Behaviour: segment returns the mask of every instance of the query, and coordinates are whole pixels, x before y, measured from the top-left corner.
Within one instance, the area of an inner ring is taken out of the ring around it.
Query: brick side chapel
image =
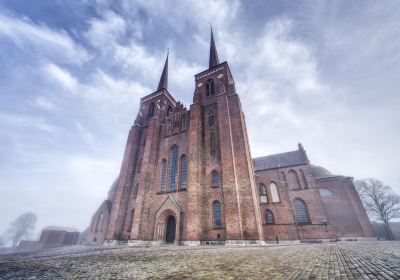
[[[297,240],[354,237],[374,237],[373,230],[350,177],[333,175],[325,169],[311,164],[303,147],[299,144],[298,149],[294,151],[252,159],[248,139],[245,118],[228,63],[219,61],[213,35],[211,31],[209,69],[195,75],[195,87],[192,104],[187,109],[168,92],[168,54],[157,90],[141,99],[138,115],[129,133],[119,177],[113,184],[108,196],[93,216],[87,237],[89,242],[100,243],[157,244],[168,243],[187,245],[212,244],[260,244],[269,240]]]

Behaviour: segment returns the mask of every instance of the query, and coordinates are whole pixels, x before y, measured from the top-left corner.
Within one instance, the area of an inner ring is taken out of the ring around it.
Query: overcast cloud
[[[14,0],[0,2],[0,233],[20,214],[30,210],[38,215],[38,230],[47,225],[70,226],[83,230],[89,223],[92,214],[104,199],[111,184],[118,174],[128,132],[138,111],[139,99],[155,90],[160,76],[167,49],[170,49],[169,92],[188,107],[192,101],[195,74],[208,67],[209,27],[212,22],[220,60],[229,62],[246,117],[253,157],[295,150],[299,141],[303,144],[313,164],[324,166],[332,172],[357,178],[372,177],[380,179],[400,193],[400,150],[399,146],[400,100],[400,3],[396,1],[259,1],[115,1],[111,0],[85,1],[32,1]]]

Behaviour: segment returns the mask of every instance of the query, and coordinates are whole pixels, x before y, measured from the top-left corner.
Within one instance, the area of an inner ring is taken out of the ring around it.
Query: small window
[[[266,224],[275,224],[273,213],[269,210],[266,210],[265,215]]]
[[[294,207],[296,219],[297,224],[309,224],[310,222],[306,205],[303,201],[299,199],[295,199],[294,202]]]
[[[280,201],[278,190],[276,184],[272,182],[270,185],[271,198],[273,203],[277,202],[281,202]]]
[[[211,180],[212,178],[211,182],[212,180],[212,187],[219,187],[220,183],[220,180],[218,171],[214,170],[213,169],[211,176],[212,174],[211,178],[212,176]]]
[[[206,96],[210,96],[215,94],[214,86],[214,82],[213,79],[209,79],[206,84]]]
[[[155,108],[155,104],[153,103],[152,102],[149,108],[148,118],[152,118],[154,116]]]
[[[161,174],[160,187],[160,191],[163,192],[165,191],[166,187],[166,173],[167,161],[164,159],[163,158],[161,165]]]
[[[167,110],[167,117],[170,116],[171,112],[172,114],[172,109],[170,105]]]
[[[214,225],[217,227],[221,227],[222,225],[222,220],[221,207],[221,203],[218,201],[214,201],[213,205],[214,219]]]
[[[182,190],[186,190],[187,184],[187,159],[186,155],[182,155],[181,158],[180,169],[181,167],[180,174],[180,187]]]
[[[209,126],[213,126],[214,124],[214,115],[213,114],[209,114],[208,118],[208,122]]]
[[[319,191],[319,193],[322,198],[331,197],[333,196],[333,193],[329,190],[325,188],[320,188]]]
[[[268,199],[266,186],[264,184],[260,183],[259,186],[259,192],[261,203],[268,203]]]

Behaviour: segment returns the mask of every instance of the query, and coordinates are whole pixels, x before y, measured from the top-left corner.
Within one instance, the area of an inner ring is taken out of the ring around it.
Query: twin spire
[[[209,65],[209,69],[219,64],[220,64],[215,44],[214,40],[213,31],[211,27],[211,37],[210,48]],[[168,62],[169,50],[168,50],[166,59],[161,77],[158,86],[157,91],[163,89],[167,89],[168,83]]]

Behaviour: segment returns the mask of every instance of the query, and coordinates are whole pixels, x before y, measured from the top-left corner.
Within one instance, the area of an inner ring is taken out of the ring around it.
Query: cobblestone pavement
[[[140,248],[76,247],[28,253],[0,255],[0,279],[177,279],[400,279],[400,242],[385,242],[363,243],[353,242],[348,243],[255,247],[170,247],[166,246],[160,247]]]

